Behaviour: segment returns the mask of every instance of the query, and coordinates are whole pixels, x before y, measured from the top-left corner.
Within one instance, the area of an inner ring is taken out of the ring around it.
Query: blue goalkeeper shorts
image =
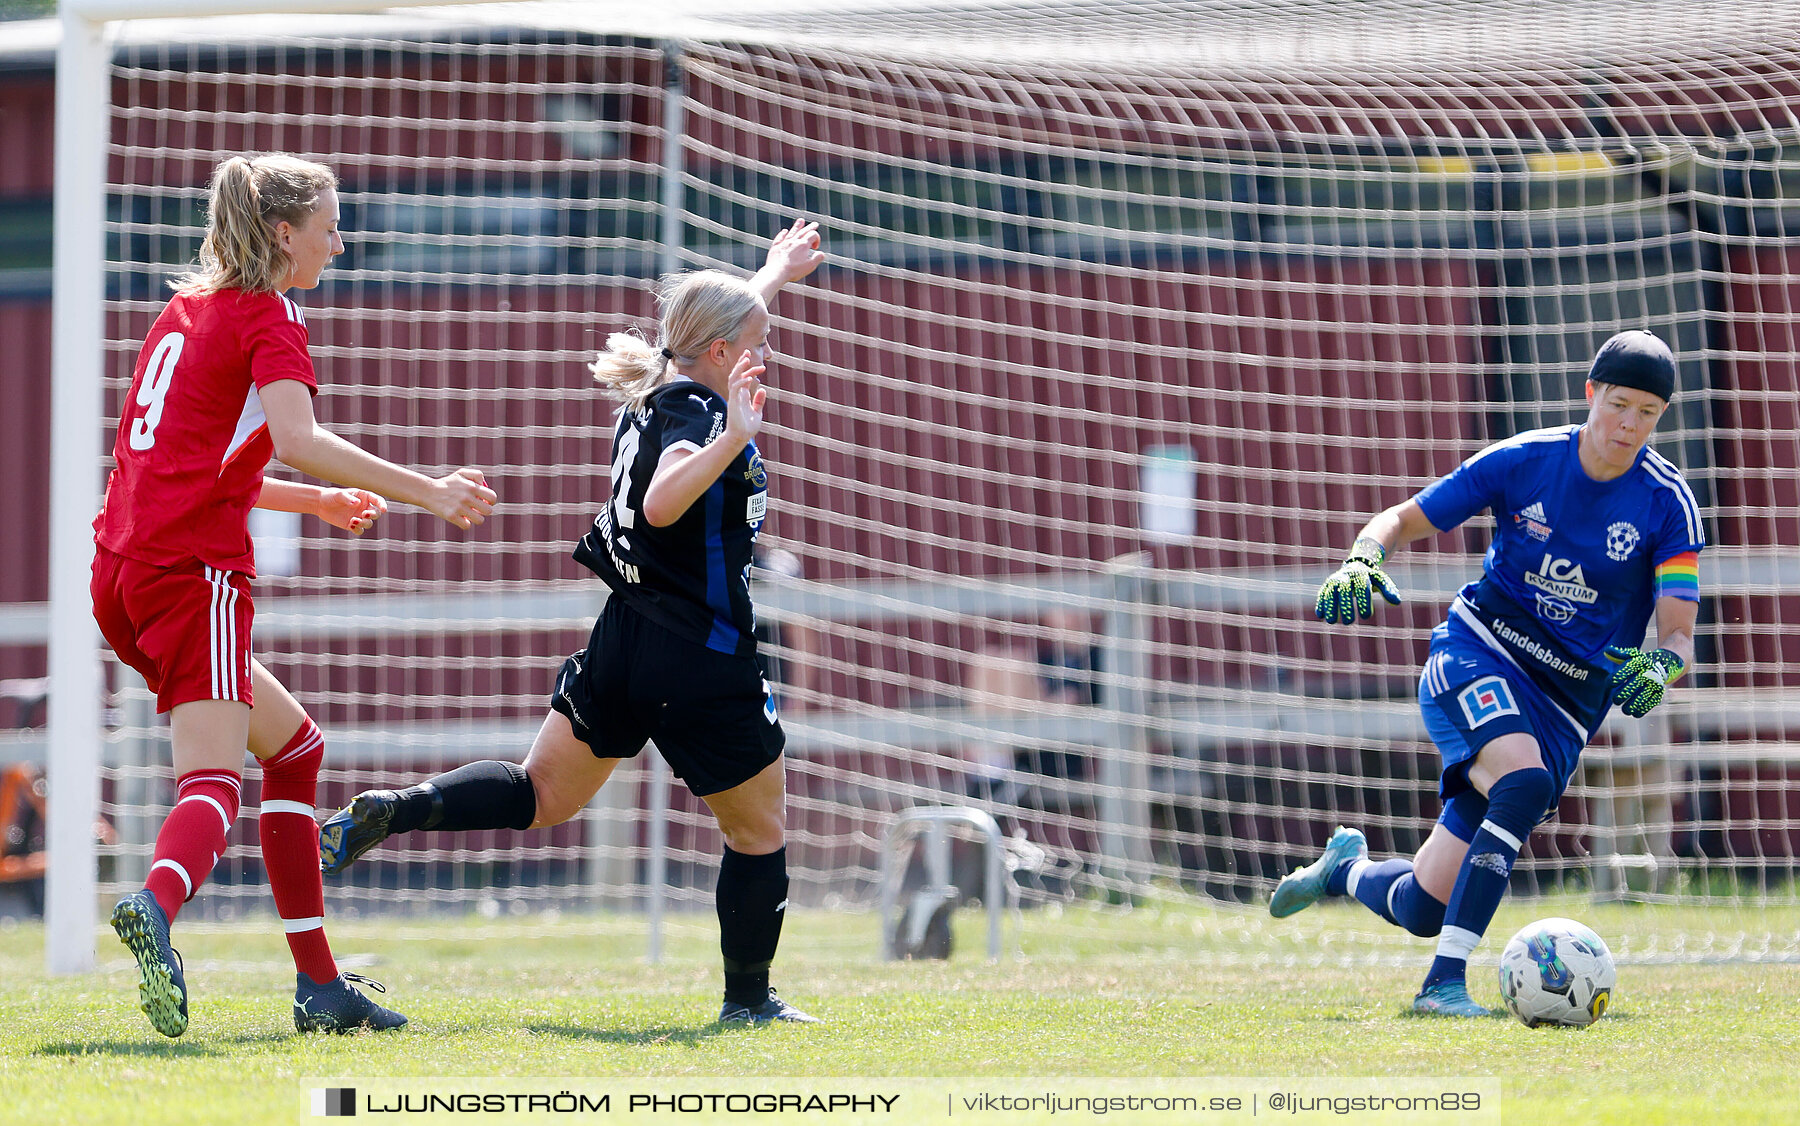
[[[1537,686],[1530,675],[1454,621],[1439,626],[1432,632],[1430,651],[1420,678],[1419,703],[1427,731],[1441,755],[1440,798],[1447,803],[1471,787],[1466,773],[1481,748],[1501,735],[1527,733],[1537,741],[1544,764],[1556,785],[1544,815],[1553,814],[1588,740],[1588,733]]]

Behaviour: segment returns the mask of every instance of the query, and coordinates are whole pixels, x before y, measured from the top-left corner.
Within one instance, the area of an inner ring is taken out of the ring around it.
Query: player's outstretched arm
[[[386,501],[379,495],[364,489],[344,488],[328,488],[302,483],[265,478],[255,507],[269,510],[301,513],[316,516],[327,523],[360,536],[388,511]]]
[[[645,518],[654,527],[666,527],[676,522],[715,483],[732,461],[760,431],[767,392],[758,379],[766,368],[753,362],[748,351],[740,356],[729,376],[726,425],[721,435],[699,451],[685,450],[663,454],[645,493],[642,506]]]
[[[817,222],[797,219],[790,227],[777,234],[772,240],[765,264],[751,280],[749,284],[764,300],[765,305],[772,305],[776,294],[785,285],[809,276],[827,257],[820,248],[821,240]]]
[[[1361,531],[1343,565],[1326,580],[1320,589],[1315,604],[1315,616],[1330,624],[1349,624],[1372,617],[1374,612],[1373,596],[1377,591],[1391,605],[1399,605],[1402,600],[1398,589],[1381,568],[1387,556],[1397,547],[1439,532],[1429,521],[1415,500],[1410,500],[1377,514]]]
[[[1642,718],[1663,701],[1667,692],[1694,661],[1694,632],[1699,603],[1671,596],[1661,596],[1656,601],[1657,635],[1660,648],[1650,651],[1620,646],[1608,646],[1605,651],[1607,658],[1618,663],[1610,682],[1612,701],[1629,716]]]
[[[313,413],[310,390],[297,380],[280,380],[260,388],[260,395],[277,458],[295,469],[348,488],[365,490],[426,509],[464,530],[485,521],[497,499],[479,470],[465,467],[434,480],[363,451],[319,426]]]

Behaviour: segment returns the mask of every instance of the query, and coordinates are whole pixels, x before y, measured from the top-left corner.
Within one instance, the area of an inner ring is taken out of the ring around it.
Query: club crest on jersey
[[[1597,601],[1597,591],[1588,586],[1580,564],[1545,553],[1538,569],[1524,574],[1526,584],[1569,602],[1590,605]]]
[[[1612,524],[1608,527],[1606,541],[1607,556],[1615,562],[1623,562],[1628,559],[1642,538],[1635,526],[1627,522],[1621,521]]]
[[[767,488],[768,478],[765,465],[753,443],[749,448],[747,464],[744,474],[745,479],[753,489],[762,490]]]
[[[1471,683],[1458,694],[1458,702],[1463,712],[1468,727],[1473,730],[1500,716],[1521,714],[1505,681],[1499,676],[1488,676]]]
[[[1515,515],[1515,524],[1523,528],[1527,535],[1541,542],[1547,542],[1552,534],[1552,529],[1547,523],[1547,517],[1541,502],[1534,502]]]

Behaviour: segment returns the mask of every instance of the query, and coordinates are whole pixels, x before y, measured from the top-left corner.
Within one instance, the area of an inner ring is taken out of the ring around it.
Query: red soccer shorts
[[[249,581],[242,573],[218,570],[192,559],[174,567],[158,567],[123,557],[97,546],[91,588],[95,616],[102,633],[120,659],[140,673],[156,696],[159,714],[185,703],[200,700],[231,700],[251,704],[250,639],[253,610]]]

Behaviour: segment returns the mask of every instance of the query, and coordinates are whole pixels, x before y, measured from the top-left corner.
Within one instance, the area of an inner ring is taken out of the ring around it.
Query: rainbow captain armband
[[[1656,566],[1654,585],[1655,598],[1668,596],[1690,601],[1699,602],[1698,563],[1697,553],[1691,551],[1674,555]]]

